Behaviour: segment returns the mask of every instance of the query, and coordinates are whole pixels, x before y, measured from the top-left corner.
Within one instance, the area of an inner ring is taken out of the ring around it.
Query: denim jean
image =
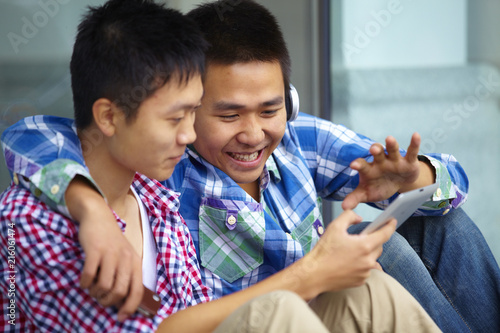
[[[404,223],[384,246],[384,250],[379,260],[383,270],[396,279],[419,301],[443,332],[465,332],[496,333],[500,332],[500,269],[483,236],[475,224],[461,208],[440,217],[412,217]],[[355,226],[351,232],[357,232],[361,227]]]

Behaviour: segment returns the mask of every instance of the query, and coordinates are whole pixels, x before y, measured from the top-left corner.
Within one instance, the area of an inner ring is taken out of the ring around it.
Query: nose
[[[181,145],[187,145],[193,143],[196,139],[196,134],[194,129],[194,125],[195,113],[193,112],[188,114],[182,119],[177,137],[178,144]]]
[[[241,130],[237,136],[237,140],[241,143],[245,144],[249,146],[256,146],[260,144],[264,140],[265,136],[264,129],[259,119],[253,116],[252,116],[241,122]]]

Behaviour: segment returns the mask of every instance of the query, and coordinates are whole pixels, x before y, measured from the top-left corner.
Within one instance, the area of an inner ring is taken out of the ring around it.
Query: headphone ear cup
[[[292,121],[296,119],[298,115],[299,111],[299,96],[297,91],[295,87],[291,84],[290,83],[289,89],[287,92],[285,97],[286,99],[285,104],[286,102],[287,120],[288,121]]]

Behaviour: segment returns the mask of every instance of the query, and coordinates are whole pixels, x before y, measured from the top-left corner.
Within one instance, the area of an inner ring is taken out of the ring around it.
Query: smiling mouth
[[[258,158],[260,151],[252,153],[247,154],[229,152],[228,155],[233,159],[245,162],[250,162],[255,160]]]

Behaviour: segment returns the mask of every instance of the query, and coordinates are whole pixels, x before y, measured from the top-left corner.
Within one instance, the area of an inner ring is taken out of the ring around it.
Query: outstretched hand
[[[359,172],[359,183],[357,187],[354,191],[347,195],[342,204],[342,209],[354,209],[360,202],[374,202],[387,199],[397,192],[404,192],[417,187],[412,185],[419,179],[420,168],[420,164],[418,160],[418,155],[421,139],[419,133],[413,133],[410,144],[404,157],[400,153],[398,143],[394,137],[390,136],[386,138],[386,153],[382,144],[376,143],[371,146],[369,151],[373,158],[373,162],[369,163],[364,158],[358,158],[351,163],[350,167]]]

